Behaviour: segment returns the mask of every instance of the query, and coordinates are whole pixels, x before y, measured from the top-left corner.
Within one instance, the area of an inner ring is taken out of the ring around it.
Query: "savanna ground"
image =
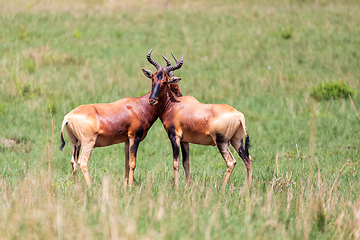
[[[360,239],[360,163],[359,146],[360,122],[356,110],[360,112],[360,5],[359,1],[218,1],[93,1],[0,0],[0,239],[267,239]],[[79,170],[80,184],[74,184],[71,177],[71,146],[67,137],[64,151],[60,152],[60,127],[64,115],[80,104],[114,101],[127,96],[140,96],[150,91],[151,82],[142,75],[141,68],[154,69],[146,60],[146,53],[153,47],[153,59],[163,64],[160,52],[169,57],[171,52],[180,57],[184,53],[184,66],[175,73],[183,78],[179,84],[183,93],[194,96],[203,103],[226,103],[244,113],[252,145],[254,184],[250,195],[246,182],[246,170],[239,156],[235,155],[238,163],[224,192],[220,186],[226,167],[216,147],[190,145],[190,161],[192,185],[187,189],[183,169],[180,176],[180,186],[177,191],[173,185],[172,152],[169,141],[159,119],[150,131],[146,139],[140,144],[135,174],[136,184],[131,188],[124,188],[124,144],[94,149],[88,168],[94,185],[88,189]],[[328,82],[347,83],[355,92],[351,97],[319,102],[309,97],[313,86]]]

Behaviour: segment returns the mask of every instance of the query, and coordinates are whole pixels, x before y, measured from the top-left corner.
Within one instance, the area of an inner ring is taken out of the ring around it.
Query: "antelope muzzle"
[[[152,89],[151,93],[149,97],[148,103],[152,106],[156,105],[158,102],[158,97],[160,93],[161,89],[161,84],[159,83],[154,83]]]
[[[152,106],[156,105],[158,102],[158,100],[156,99],[150,99],[149,97],[148,103]]]

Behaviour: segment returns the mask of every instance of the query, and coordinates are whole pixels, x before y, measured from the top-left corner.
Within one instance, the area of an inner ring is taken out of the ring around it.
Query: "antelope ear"
[[[142,67],[142,71],[146,77],[151,79],[153,76],[152,72],[149,70],[143,69]]]
[[[170,84],[177,83],[181,80],[181,77],[173,77],[168,81]]]

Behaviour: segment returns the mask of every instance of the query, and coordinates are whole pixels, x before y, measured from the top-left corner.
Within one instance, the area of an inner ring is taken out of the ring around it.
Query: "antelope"
[[[73,149],[71,161],[72,169],[72,174],[76,183],[77,164],[79,165],[88,186],[91,186],[91,182],[87,168],[87,165],[94,147],[104,147],[115,144],[125,142],[125,180],[124,185],[133,185],[134,171],[136,164],[136,157],[139,144],[146,136],[149,129],[157,119],[156,108],[148,104],[150,92],[140,97],[130,97],[124,98],[112,103],[107,103],[80,105],[68,113],[64,118],[61,129],[61,139],[62,143],[60,149],[63,150],[65,143],[63,135],[64,128],[66,129]],[[182,96],[179,86],[175,85],[170,90],[178,97]],[[173,76],[172,72],[168,73]]]
[[[204,145],[208,145],[217,146],[227,165],[227,169],[222,184],[223,188],[226,185],[236,164],[236,161],[229,148],[230,143],[234,147],[238,154],[242,158],[247,170],[247,178],[248,186],[251,187],[252,183],[252,158],[249,154],[250,142],[250,138],[245,126],[245,119],[243,114],[232,107],[224,104],[204,104],[200,102],[192,96],[176,96],[171,90],[171,86],[178,83],[181,79],[169,73],[175,70],[180,69],[183,64],[183,55],[179,62],[173,55],[177,65],[162,68],[160,64],[151,59],[151,49],[146,59],[157,69],[154,75],[150,70],[142,69],[144,75],[152,80],[152,87],[148,101],[150,105],[155,107],[157,113],[167,133],[171,143],[173,152],[174,183],[177,187],[179,183],[179,169],[180,147],[182,152],[183,162],[183,166],[185,170],[187,185],[191,184],[189,165],[189,143]],[[245,133],[245,145],[243,141]]]

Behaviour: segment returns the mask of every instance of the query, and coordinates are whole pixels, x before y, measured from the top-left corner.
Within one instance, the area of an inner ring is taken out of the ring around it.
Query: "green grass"
[[[355,112],[360,110],[360,54],[360,5],[358,1],[257,1],[176,1],[68,1],[50,2],[41,0],[27,1],[0,1],[0,191],[0,239],[7,239],[220,239],[360,239],[360,175],[359,150],[360,120]],[[64,151],[60,152],[60,128],[64,115],[80,104],[114,101],[127,96],[139,96],[150,91],[151,83],[141,72],[141,68],[155,69],[146,61],[146,53],[153,47],[153,59],[164,64],[160,54],[170,57],[171,52],[178,56],[184,55],[184,66],[174,74],[183,78],[179,84],[182,92],[206,103],[226,103],[244,113],[252,145],[254,185],[250,196],[246,184],[246,170],[240,158],[236,154],[238,163],[224,192],[219,188],[227,166],[215,147],[190,145],[190,161],[192,185],[187,189],[184,171],[180,171],[180,186],[177,191],[173,186],[172,149],[160,121],[156,122],[139,148],[134,188],[124,188],[124,144],[95,149],[88,164],[93,186],[88,189],[80,172],[80,184],[74,185],[71,179],[71,148],[67,137]],[[314,85],[341,82],[355,90],[351,98],[316,102],[310,95]]]

